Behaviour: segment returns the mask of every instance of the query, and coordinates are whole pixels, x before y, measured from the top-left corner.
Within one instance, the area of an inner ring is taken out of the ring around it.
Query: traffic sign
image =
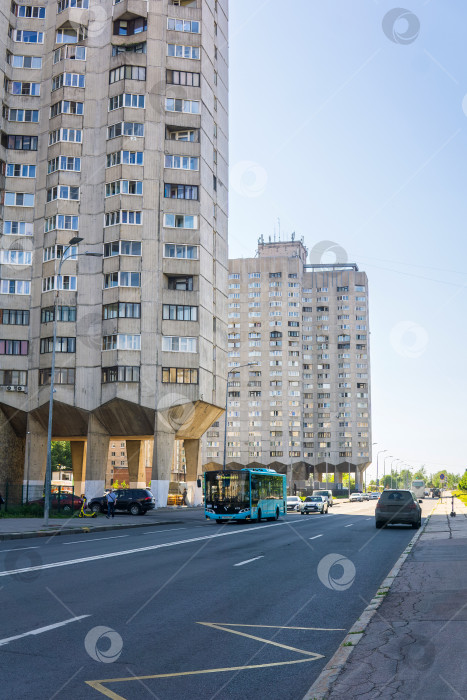
[[[445,479],[445,475],[446,474],[442,473],[439,475],[439,479],[442,481],[446,480]]]

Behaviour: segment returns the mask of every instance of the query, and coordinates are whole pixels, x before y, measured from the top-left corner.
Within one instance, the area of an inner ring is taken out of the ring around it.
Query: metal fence
[[[4,513],[11,512],[24,506],[37,506],[39,511],[43,509],[44,505],[44,486],[29,483],[5,481],[7,482],[0,482],[0,503],[3,502],[0,506],[0,516]],[[74,487],[69,487],[65,490],[61,487],[53,487],[49,495],[50,498],[49,505],[51,512],[62,512],[73,511],[79,508],[79,503],[78,498],[74,493]]]

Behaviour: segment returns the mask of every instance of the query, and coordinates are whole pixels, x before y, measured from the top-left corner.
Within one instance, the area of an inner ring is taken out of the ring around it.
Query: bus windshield
[[[206,504],[211,503],[216,503],[225,505],[229,504],[238,506],[249,507],[250,496],[249,495],[249,472],[234,471],[227,472],[206,472],[206,491],[205,498]]]

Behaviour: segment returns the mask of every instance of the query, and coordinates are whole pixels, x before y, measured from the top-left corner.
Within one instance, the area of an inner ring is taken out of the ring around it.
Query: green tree
[[[428,475],[426,471],[426,469],[424,465],[422,465],[413,475],[413,479],[422,479],[426,481],[428,480]]]
[[[52,469],[56,470],[58,466],[65,466],[70,468],[72,467],[71,452],[71,447],[70,442],[66,441],[56,441],[52,442],[51,449],[51,459]]]
[[[461,479],[459,479],[458,485],[459,489],[467,491],[467,469]]]

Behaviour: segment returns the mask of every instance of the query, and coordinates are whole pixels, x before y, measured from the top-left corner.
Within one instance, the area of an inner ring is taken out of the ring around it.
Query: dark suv
[[[375,520],[376,528],[380,528],[389,524],[406,524],[411,526],[416,529],[420,528],[421,524],[421,507],[415,496],[411,491],[399,489],[385,489],[381,494],[376,506],[375,513]]]
[[[147,511],[155,508],[155,499],[152,493],[149,489],[119,489],[115,491],[117,497],[115,511],[126,511],[133,515],[141,515],[146,513]],[[107,513],[107,505],[106,496],[92,498],[87,507],[95,513]]]

